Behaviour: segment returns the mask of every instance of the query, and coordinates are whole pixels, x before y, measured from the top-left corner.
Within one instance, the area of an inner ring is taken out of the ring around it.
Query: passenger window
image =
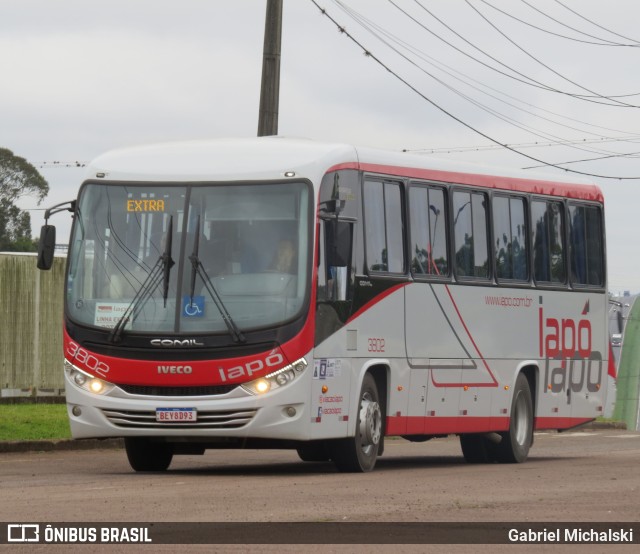
[[[563,207],[562,203],[554,201],[544,201],[534,200],[531,204],[532,236],[533,240],[533,271],[536,282],[562,284],[566,282],[566,266],[565,261]]]
[[[443,190],[435,187],[417,186],[412,186],[409,193],[409,199],[411,223],[411,271],[415,275],[445,276],[449,274],[446,226],[446,210]]]
[[[404,254],[402,200],[402,192],[399,183],[387,182],[367,181],[364,187],[364,216],[366,251],[368,270],[376,272],[405,273]]]
[[[496,196],[493,200],[493,224],[495,245],[496,267],[496,275],[498,279],[520,280],[524,281],[528,279],[528,261],[524,198]]]
[[[569,205],[570,257],[571,280],[573,284],[589,286],[604,286],[604,270],[601,213],[599,207],[580,205]]]
[[[487,216],[486,209],[487,203],[486,194],[474,192],[454,191],[453,196],[453,213],[455,260],[456,275],[460,277],[471,277],[483,279],[490,279],[488,244],[487,239]]]

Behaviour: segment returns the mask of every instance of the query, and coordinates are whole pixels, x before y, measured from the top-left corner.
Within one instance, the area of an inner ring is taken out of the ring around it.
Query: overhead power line
[[[78,168],[82,168],[86,166],[88,162],[73,161],[75,162],[51,161],[45,161],[35,165],[40,169],[63,168],[69,168],[73,167]]]
[[[629,43],[620,43],[595,36],[573,27],[553,17],[532,5],[525,0],[520,1],[536,12],[562,26],[584,36],[597,40],[598,42],[589,41],[568,36],[542,28],[527,21],[517,17],[502,9],[501,9],[485,0],[479,0],[480,2],[510,18],[532,28],[544,33],[568,40],[588,44],[599,46],[616,47],[639,47],[640,44],[635,42]]]
[[[483,145],[461,146],[431,148],[427,147],[408,149],[404,149],[405,152],[419,152],[431,154],[444,153],[459,153],[477,151],[488,151],[501,149],[502,145],[492,144],[487,144]],[[530,142],[510,144],[508,145],[514,148],[535,148],[559,146],[567,146],[575,144],[581,144],[607,142],[617,142],[620,138],[610,137],[600,137],[602,138],[581,139],[561,141],[539,142]],[[637,142],[640,142],[640,134],[637,138]]]
[[[548,167],[554,167],[563,171],[596,178],[622,180],[639,180],[640,176],[630,177],[604,175],[565,168],[553,163],[526,154],[496,139],[473,126],[444,108],[413,85],[401,76],[374,54],[352,35],[347,31],[346,27],[334,19],[327,11],[314,0],[310,0],[320,12],[324,16],[332,22],[340,32],[362,50],[365,55],[374,61],[420,97],[447,116],[479,135],[492,142],[500,146],[521,156]]]
[[[581,14],[574,10],[570,8],[559,0],[553,0],[558,4],[575,15],[593,25],[614,35],[639,45],[640,43],[637,39],[630,38],[618,33],[611,30],[597,23],[592,20],[587,18]]]
[[[508,73],[485,62],[471,55],[440,36],[402,8],[392,0],[387,1],[426,31],[455,50],[465,56],[495,72],[508,78],[535,88],[545,90],[595,104],[606,105],[618,107],[628,107],[623,104],[612,102],[603,102],[589,95],[578,94],[562,90],[537,80],[506,64],[479,47],[456,31],[449,25],[427,8],[418,0],[413,0],[419,7],[456,36],[471,47],[514,74]],[[612,97],[605,97],[608,99]]]
[[[570,79],[543,62],[533,55],[511,38],[496,25],[468,0],[465,0],[468,6],[476,12],[482,19],[511,44],[527,56],[546,69],[550,71],[559,77],[585,91],[591,93],[594,97],[606,100],[610,100],[624,107],[640,108],[640,106],[631,104],[616,99],[622,96],[613,96],[603,95],[592,90]],[[637,93],[625,95],[626,96],[635,96]],[[584,95],[577,96],[588,97]]]
[[[342,10],[376,38],[416,68],[455,94],[495,117],[540,138],[558,143],[569,144],[587,144],[581,141],[568,142],[568,140],[536,129],[524,123],[518,121],[479,102],[443,81],[410,59],[397,48],[406,50],[426,63],[439,70],[450,77],[459,81],[474,90],[504,104],[527,114],[559,126],[590,135],[599,140],[607,137],[550,119],[532,111],[519,107],[512,103],[504,100],[493,94],[489,93],[470,83],[471,81],[500,95],[505,96],[524,105],[530,105],[477,81],[438,61],[419,49],[394,35],[357,11],[347,6],[339,0],[333,0]],[[582,146],[573,146],[576,150],[613,157],[619,153],[606,150],[596,150]],[[629,138],[619,137],[619,141],[633,142],[633,138],[637,139],[638,135],[627,134]],[[581,124],[591,127],[593,126],[580,121]],[[612,130],[618,134],[622,131]],[[454,73],[463,77],[457,77]]]

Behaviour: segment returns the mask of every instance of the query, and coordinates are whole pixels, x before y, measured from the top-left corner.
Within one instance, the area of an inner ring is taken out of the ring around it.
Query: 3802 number
[[[368,352],[383,353],[385,352],[385,338],[368,338]]]
[[[70,342],[67,349],[67,353],[71,356],[71,359],[85,366],[85,368],[98,374],[104,378],[111,368],[106,364],[82,348],[74,342]]]

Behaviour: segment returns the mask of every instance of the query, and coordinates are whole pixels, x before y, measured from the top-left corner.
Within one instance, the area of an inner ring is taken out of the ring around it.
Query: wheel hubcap
[[[360,423],[359,427],[361,446],[363,453],[369,454],[374,447],[379,443],[381,435],[382,423],[382,417],[379,404],[373,399],[369,393],[365,393],[361,400],[359,417]]]

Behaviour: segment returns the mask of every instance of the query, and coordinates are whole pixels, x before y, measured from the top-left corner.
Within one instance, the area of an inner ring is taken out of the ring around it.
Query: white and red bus
[[[464,457],[471,462],[522,462],[527,458],[535,430],[572,428],[602,415],[609,359],[603,197],[598,187],[433,160],[415,155],[273,137],[158,145],[111,152],[92,161],[77,198],[68,208],[74,215],[65,283],[64,368],[68,410],[73,438],[124,437],[130,466],[139,471],[166,469],[176,454],[197,454],[213,448],[295,448],[303,460],[332,460],[341,471],[369,471],[383,451],[385,436],[400,436],[412,441],[459,434]],[[54,228],[45,224],[41,238],[40,268],[48,266]]]

